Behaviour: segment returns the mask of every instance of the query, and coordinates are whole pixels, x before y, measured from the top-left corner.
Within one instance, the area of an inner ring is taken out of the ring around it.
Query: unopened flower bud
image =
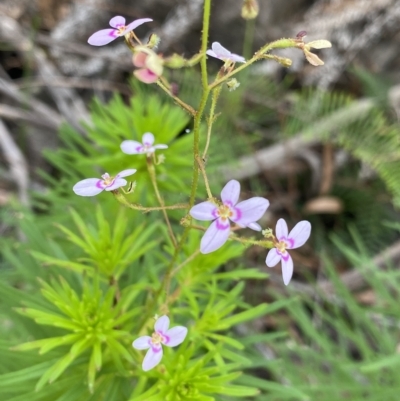
[[[240,83],[235,79],[237,78],[232,78],[231,80],[227,81],[227,84],[226,82],[229,91],[233,91],[239,87],[240,85]]]
[[[153,49],[157,48],[160,42],[160,37],[157,35],[153,33],[152,33],[149,38],[147,45],[148,48]]]
[[[187,60],[183,57],[175,53],[174,54],[168,57],[164,60],[164,65],[170,68],[176,69],[179,68],[185,67],[187,63]]]
[[[258,16],[259,13],[259,9],[258,0],[244,0],[241,12],[242,19],[243,18],[247,20],[254,19]]]

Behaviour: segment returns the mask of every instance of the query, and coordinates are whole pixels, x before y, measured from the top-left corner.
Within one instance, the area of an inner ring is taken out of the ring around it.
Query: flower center
[[[225,220],[233,216],[233,213],[230,206],[225,204],[219,206],[217,211],[217,215],[222,219]]]
[[[105,186],[109,186],[113,183],[115,178],[110,176],[108,173],[106,173],[102,175],[103,181],[103,185]]]
[[[276,247],[280,253],[285,253],[286,251],[286,247],[289,245],[284,241],[283,240],[279,241],[276,245]]]
[[[123,26],[120,26],[117,28],[118,32],[119,35],[123,35],[126,29],[126,26],[122,25]]]
[[[165,342],[165,339],[163,335],[159,333],[155,332],[152,335],[151,342],[152,344],[157,345],[161,344],[161,343]]]

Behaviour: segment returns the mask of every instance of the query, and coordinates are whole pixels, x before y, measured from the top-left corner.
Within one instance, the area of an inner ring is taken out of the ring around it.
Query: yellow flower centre
[[[110,177],[107,173],[103,175],[102,176],[103,180],[103,184],[106,186],[108,186],[112,184],[115,178],[111,176]]]
[[[232,217],[233,214],[231,209],[230,206],[224,204],[219,207],[217,212],[218,216],[224,220],[229,219],[227,218]]]
[[[154,332],[151,339],[152,344],[158,345],[162,343],[164,340],[164,338],[160,333]]]
[[[283,240],[279,241],[276,245],[276,247],[280,253],[285,253],[286,251],[287,243],[284,241]]]
[[[118,29],[118,31],[119,35],[123,35],[126,29],[126,26],[120,26]]]

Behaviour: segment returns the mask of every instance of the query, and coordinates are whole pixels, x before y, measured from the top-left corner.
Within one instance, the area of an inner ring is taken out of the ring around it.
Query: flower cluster
[[[119,188],[127,185],[127,181],[123,178],[134,174],[138,170],[134,169],[129,169],[121,171],[114,178],[107,173],[102,175],[102,179],[92,178],[85,179],[74,185],[73,190],[77,195],[89,197],[88,196],[96,196],[104,190],[109,191],[114,191]],[[164,144],[154,145],[154,135],[148,132],[143,135],[142,139],[143,143],[131,140],[123,141],[120,146],[122,151],[127,154],[145,154],[149,158],[158,149],[165,149],[169,147]]]
[[[201,240],[200,247],[201,253],[207,254],[216,250],[223,246],[228,239],[231,233],[230,221],[234,223],[241,228],[250,228],[256,231],[261,231],[261,226],[256,222],[263,216],[269,205],[269,200],[259,197],[254,197],[238,203],[240,192],[240,186],[239,182],[235,180],[231,180],[224,187],[221,192],[221,203],[213,199],[193,206],[189,212],[192,217],[198,220],[208,221],[212,220],[213,222],[205,232]],[[288,285],[291,279],[293,272],[293,261],[287,250],[297,248],[303,245],[309,237],[311,232],[311,224],[307,221],[301,221],[293,228],[289,234],[285,220],[279,218],[276,228],[276,237],[271,234],[269,230],[265,230],[265,237],[272,237],[274,246],[269,252],[266,259],[266,264],[270,267],[274,267],[280,260],[282,263],[282,271],[284,284]]]

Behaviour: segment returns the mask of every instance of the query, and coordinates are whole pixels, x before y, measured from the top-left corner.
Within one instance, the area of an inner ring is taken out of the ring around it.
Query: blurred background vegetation
[[[258,195],[270,199],[271,205],[261,224],[272,228],[281,216],[292,226],[299,220],[308,219],[313,225],[312,237],[305,247],[292,254],[295,262],[294,280],[285,289],[278,268],[266,270],[264,249],[250,248],[241,259],[224,258],[220,272],[228,273],[244,265],[269,274],[269,280],[247,280],[243,298],[250,304],[272,303],[277,310],[232,328],[234,335],[246,345],[247,370],[238,383],[259,388],[262,394],[252,399],[329,401],[342,400],[399,401],[400,329],[399,286],[400,276],[400,57],[400,2],[396,0],[261,0],[258,19],[245,22],[240,16],[242,0],[214,0],[209,42],[218,41],[233,52],[249,56],[264,43],[282,37],[294,37],[301,29],[308,32],[307,40],[328,39],[334,46],[318,53],[326,65],[316,68],[308,64],[299,50],[276,52],[293,60],[293,66],[287,69],[271,61],[261,62],[237,76],[241,86],[233,92],[222,91],[207,167],[214,186],[233,178],[241,181],[245,196]],[[121,140],[144,131],[158,132],[161,144],[176,138],[161,172],[176,171],[176,181],[162,180],[160,185],[167,203],[182,202],[191,177],[190,138],[191,121],[155,87],[133,82],[130,52],[121,41],[104,48],[92,48],[85,42],[92,32],[107,27],[110,17],[121,14],[129,20],[150,16],[155,21],[136,30],[143,39],[153,30],[161,37],[160,52],[166,55],[176,52],[189,57],[198,51],[200,43],[202,0],[123,0],[1,0],[0,5],[0,307],[0,399],[17,401],[21,399],[61,401],[69,382],[47,394],[32,392],[45,367],[41,356],[9,350],[11,345],[50,335],[11,308],[21,307],[21,290],[27,302],[38,303],[38,277],[47,280],[60,274],[73,281],[68,270],[50,270],[47,264],[73,250],[53,221],[73,229],[69,207],[97,222],[92,203],[74,196],[70,188],[77,180],[111,170],[129,169],[130,158],[117,152]],[[191,105],[198,104],[200,76],[198,69],[166,72],[182,98]],[[102,394],[107,401],[128,399],[121,390]],[[141,203],[153,201],[143,186],[138,193]],[[101,201],[104,210],[114,201],[105,197]],[[210,69],[216,73],[219,63],[210,60]],[[216,400],[235,400],[235,393]],[[143,255],[132,252],[129,263]],[[157,120],[145,117],[158,114]],[[181,216],[173,212],[177,222]]]

